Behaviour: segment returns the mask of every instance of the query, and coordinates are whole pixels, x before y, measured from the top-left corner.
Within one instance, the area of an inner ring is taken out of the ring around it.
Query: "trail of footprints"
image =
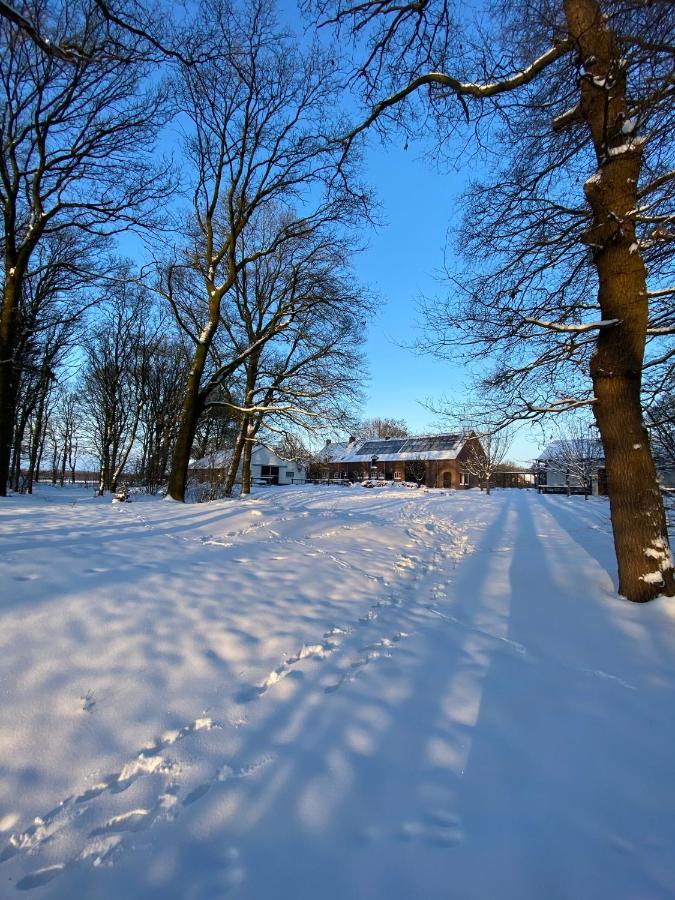
[[[181,799],[178,786],[171,780],[150,807],[138,807],[114,816],[89,831],[87,843],[81,852],[69,861],[38,868],[17,881],[16,888],[22,892],[44,885],[76,865],[88,864],[94,867],[112,865],[126,846],[123,835],[148,830],[155,822],[175,819],[183,809],[197,802],[215,787],[234,779],[249,777],[275,759],[270,753],[237,767],[225,762],[209,779],[193,788]],[[0,864],[21,853],[35,854],[62,828],[67,827],[73,811],[90,804],[105,793],[122,793],[141,777],[161,776],[165,779],[175,774],[173,763],[161,755],[162,751],[201,730],[221,727],[209,717],[200,717],[179,729],[167,733],[143,749],[117,772],[104,777],[101,781],[77,795],[67,797],[23,832],[13,833],[0,853]],[[341,648],[344,641],[359,629],[376,621],[385,610],[404,606],[403,599],[395,594],[375,601],[366,613],[350,625],[333,625],[324,633],[321,643],[303,645],[293,656],[287,658],[259,684],[244,687],[236,699],[245,704],[262,696],[292,672],[295,666],[307,659],[323,659]],[[379,659],[390,657],[397,644],[410,634],[400,630],[361,647],[338,680],[323,689],[328,695],[355,679],[364,668]],[[451,846],[458,825],[454,822],[404,823],[398,836],[408,839],[430,839],[440,845]],[[394,566],[399,576],[414,573],[413,587],[432,571],[439,559],[437,550],[429,564],[422,564],[420,559],[410,554],[401,554]],[[413,542],[428,549],[430,545],[408,532]],[[244,871],[237,865],[235,882],[239,883]],[[444,528],[444,532],[455,541],[458,536]],[[217,543],[209,538],[204,543]],[[143,520],[144,527],[152,527]]]
[[[454,847],[464,839],[464,832],[461,819],[458,815],[449,809],[437,808],[426,812],[417,818],[408,819],[397,825],[384,829],[379,826],[370,826],[363,829],[358,836],[363,843],[371,844],[383,840],[389,841],[394,840],[399,842],[424,844],[430,847],[445,849]]]

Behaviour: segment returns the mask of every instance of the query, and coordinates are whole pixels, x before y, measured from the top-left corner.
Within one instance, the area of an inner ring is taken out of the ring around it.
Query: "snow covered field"
[[[494,493],[309,487],[263,489],[248,500],[193,506],[146,498],[116,506],[83,490],[41,487],[36,495],[0,501],[0,691],[0,895],[99,900],[150,898],[281,900],[424,900],[434,898],[663,898],[675,896],[675,604],[661,599],[643,608],[617,599],[606,502],[508,491]]]

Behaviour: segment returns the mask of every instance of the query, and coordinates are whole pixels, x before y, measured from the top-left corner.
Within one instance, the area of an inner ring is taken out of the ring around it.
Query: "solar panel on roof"
[[[414,452],[418,453],[451,450],[455,447],[459,439],[459,435],[444,435],[442,436],[433,436],[421,438],[414,438],[409,440],[406,446],[406,452]]]
[[[403,445],[406,443],[406,439],[388,439],[390,440],[367,441],[358,449],[358,456],[370,456],[388,453],[398,453]]]

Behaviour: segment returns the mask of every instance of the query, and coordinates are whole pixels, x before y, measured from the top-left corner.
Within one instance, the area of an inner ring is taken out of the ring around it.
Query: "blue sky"
[[[355,259],[355,269],[361,280],[373,288],[378,296],[369,325],[366,348],[370,374],[363,416],[403,418],[414,432],[441,430],[444,426],[424,405],[425,400],[454,399],[461,405],[468,396],[470,374],[461,359],[440,361],[405,348],[416,340],[417,304],[419,297],[438,295],[444,289],[437,276],[443,264],[448,226],[457,223],[460,212],[458,202],[461,191],[479,169],[469,167],[456,171],[438,171],[432,160],[423,155],[428,148],[421,142],[410,141],[408,151],[404,150],[405,139],[393,132],[385,147],[375,132],[368,135],[364,163],[364,176],[380,203],[383,224],[366,235],[368,248]],[[512,460],[528,463],[538,455],[542,441],[540,429],[523,428],[516,435],[509,456]],[[308,24],[298,15],[295,0],[279,0],[280,17],[295,30],[301,30]],[[356,98],[346,92],[341,99],[344,107],[357,121],[360,115]],[[328,31],[322,33],[329,42]]]
[[[458,205],[459,194],[476,170],[467,169],[457,172],[439,171],[429,159],[422,157],[424,146],[411,143],[407,151],[403,149],[404,140],[395,134],[385,147],[374,133],[369,140],[365,160],[365,178],[377,193],[385,224],[369,233],[368,247],[354,263],[360,277],[377,291],[379,298],[370,321],[366,349],[371,375],[364,417],[403,417],[414,432],[439,430],[443,426],[423,404],[426,399],[437,400],[443,396],[463,403],[468,393],[470,374],[461,360],[439,361],[404,348],[415,340],[417,315],[416,302],[421,295],[436,295],[444,289],[437,276],[443,263],[448,225],[457,223],[460,212]],[[528,462],[538,454],[541,441],[540,431],[523,428],[516,436],[509,457],[516,461]]]
[[[433,416],[419,401],[445,394],[464,394],[465,371],[461,365],[438,361],[403,348],[417,339],[417,300],[421,295],[435,293],[440,287],[435,276],[442,264],[446,231],[464,179],[461,175],[440,175],[427,160],[419,159],[420,147],[402,148],[403,141],[396,138],[384,148],[375,134],[371,136],[366,159],[366,179],[374,189],[382,206],[383,225],[370,231],[368,248],[355,260],[355,268],[363,281],[373,286],[379,297],[369,328],[367,352],[371,367],[371,381],[366,416],[392,416],[406,419],[411,428],[418,431],[433,425]]]
[[[376,133],[372,131],[367,137],[363,175],[381,205],[380,217],[383,225],[368,230],[364,237],[367,249],[355,258],[354,267],[359,278],[377,293],[369,324],[365,349],[370,377],[363,417],[390,417],[404,419],[414,433],[452,428],[435,417],[423,403],[445,397],[463,404],[468,396],[469,373],[461,359],[440,361],[405,348],[416,340],[417,299],[438,294],[444,290],[437,277],[444,259],[448,226],[456,223],[460,214],[458,198],[469,178],[477,174],[476,162],[459,171],[438,170],[431,159],[424,156],[425,144],[411,141],[406,151],[402,135],[393,133],[385,146]],[[538,455],[541,438],[540,432],[523,429],[516,437],[508,457],[515,461],[528,462]],[[304,27],[291,0],[280,0],[280,16],[297,32]],[[165,132],[162,150],[180,154],[180,128],[173,122]],[[345,92],[340,100],[355,122],[361,116],[355,96]],[[133,256],[132,240],[121,240],[121,250]]]

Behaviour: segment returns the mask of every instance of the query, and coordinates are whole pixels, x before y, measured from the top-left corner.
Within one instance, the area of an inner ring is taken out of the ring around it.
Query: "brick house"
[[[429,487],[450,488],[461,488],[478,486],[478,479],[465,471],[463,464],[474,452],[483,453],[479,440],[472,431],[458,434],[443,434],[358,441],[351,437],[348,443],[334,443],[327,441],[326,446],[317,454],[315,470],[321,479],[336,479],[354,481],[370,479],[416,482],[424,484]]]

